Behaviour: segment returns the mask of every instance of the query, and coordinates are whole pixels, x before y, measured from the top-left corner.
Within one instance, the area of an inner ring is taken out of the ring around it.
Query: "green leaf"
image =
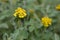
[[[60,39],[59,35],[55,33],[54,35],[55,39],[56,40],[60,40]]]
[[[30,26],[29,29],[30,33],[31,32],[36,28],[34,26]]]
[[[0,28],[8,28],[8,25],[6,23],[2,23],[1,25],[0,23]]]
[[[28,35],[28,32],[25,30],[20,30],[18,37],[17,35],[17,40],[19,39],[20,40],[27,39]]]

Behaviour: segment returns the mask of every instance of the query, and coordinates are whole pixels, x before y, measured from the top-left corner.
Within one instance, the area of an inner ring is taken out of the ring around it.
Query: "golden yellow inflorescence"
[[[23,9],[19,7],[19,8],[16,9],[14,14],[12,14],[16,17],[23,18],[27,16],[26,11]]]
[[[60,4],[55,7],[57,8],[55,9],[60,10]]]
[[[43,17],[41,20],[43,25],[45,26],[43,27],[49,27],[47,26],[51,25],[52,21],[53,20],[47,17]]]

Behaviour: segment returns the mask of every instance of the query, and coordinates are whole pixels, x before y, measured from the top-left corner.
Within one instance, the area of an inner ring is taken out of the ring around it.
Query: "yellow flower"
[[[27,16],[26,11],[23,9],[19,7],[19,8],[16,9],[14,14],[12,14],[16,17],[23,18]]]
[[[53,20],[47,17],[43,17],[41,21],[43,22],[41,23],[45,26],[43,27],[49,27],[47,26],[51,25],[52,21]]]
[[[60,10],[60,4],[55,7],[57,8],[55,9]]]

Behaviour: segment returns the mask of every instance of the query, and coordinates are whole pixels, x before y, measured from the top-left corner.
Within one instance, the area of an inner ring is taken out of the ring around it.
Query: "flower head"
[[[49,27],[47,26],[51,25],[52,21],[53,20],[47,17],[43,17],[41,21],[43,22],[41,23],[45,26],[43,27]]]
[[[19,7],[19,8],[16,9],[14,14],[12,14],[16,17],[23,18],[27,16],[26,11],[23,9]]]
[[[60,4],[55,7],[57,8],[55,9],[60,10]]]

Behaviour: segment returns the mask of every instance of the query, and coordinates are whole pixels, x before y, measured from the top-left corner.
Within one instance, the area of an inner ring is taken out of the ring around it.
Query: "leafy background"
[[[56,5],[60,4],[60,0],[0,0],[0,40],[60,40],[60,11],[56,10]],[[16,9],[17,8],[19,7],[24,8],[26,10],[27,14],[28,14],[26,18],[22,19],[18,19],[13,16],[14,12]],[[52,18],[52,25],[47,28],[44,28],[41,22],[41,18],[45,16],[49,16],[48,17]]]

